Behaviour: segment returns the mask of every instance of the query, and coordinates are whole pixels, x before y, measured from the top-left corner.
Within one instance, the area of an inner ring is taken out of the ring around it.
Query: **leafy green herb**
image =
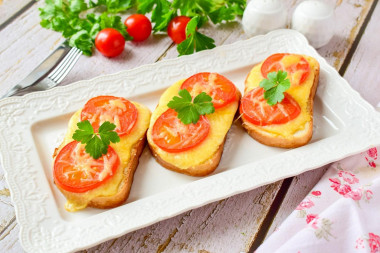
[[[224,21],[234,21],[236,16],[242,16],[245,8],[246,2],[245,0],[194,0],[190,1],[186,0],[173,0],[172,7],[179,10],[180,14],[186,16],[190,17],[199,16],[209,18],[215,24],[220,23]]]
[[[289,79],[287,79],[287,72],[285,71],[280,70],[277,72],[272,72],[267,75],[267,79],[263,79],[260,83],[259,86],[263,88],[265,90],[264,94],[264,98],[266,99],[268,104],[272,106],[280,102],[284,99],[284,92],[290,88],[291,84]]]
[[[146,14],[151,12],[151,21],[154,23],[153,32],[166,32],[167,27],[171,19],[179,15],[187,16],[194,19],[186,33],[189,35],[188,39],[178,45],[178,50],[180,55],[193,53],[194,51],[198,51],[215,47],[214,40],[200,33],[195,29],[199,28],[209,20],[215,24],[232,21],[238,16],[242,16],[246,4],[246,0],[171,0],[91,0],[87,1],[83,0],[45,0],[45,6],[39,9],[42,27],[59,32],[68,40],[70,45],[79,48],[86,55],[92,55],[95,37],[99,31],[105,28],[113,28],[122,33],[126,40],[132,39],[128,34],[120,16],[115,15],[132,8],[136,8],[138,13]],[[96,14],[102,11],[102,14]]]
[[[186,55],[191,54],[195,51],[201,51],[206,49],[210,49],[215,47],[214,41],[213,39],[202,34],[197,31],[197,26],[200,21],[201,20],[199,16],[194,16],[189,22],[186,27],[186,39],[178,45],[177,49],[179,53],[180,57],[182,55]]]
[[[98,133],[95,133],[93,128],[91,124],[88,120],[77,122],[78,129],[74,133],[72,137],[73,139],[81,142],[81,143],[86,145],[85,148],[86,153],[87,153],[95,159],[99,158],[103,155],[107,154],[108,148],[111,142],[115,143],[120,141],[120,138],[117,133],[113,131],[117,126],[107,121],[105,121],[99,128]]]
[[[140,13],[144,14],[152,12],[151,19],[152,23],[154,23],[153,31],[156,32],[162,31],[166,31],[166,29],[171,19],[175,16],[176,10],[171,8],[172,3],[166,0],[137,0],[137,9],[138,13]]]
[[[91,56],[95,38],[99,31],[105,28],[113,28],[117,30],[123,35],[126,40],[130,40],[133,38],[128,35],[120,16],[117,16],[111,13],[123,11],[132,7],[132,0],[98,0],[96,3],[90,0],[88,4],[83,0],[45,0],[45,6],[39,9],[41,21],[41,26],[61,33],[68,41],[70,46],[79,48],[85,55]],[[101,15],[90,13],[86,15],[81,14],[88,11],[91,9],[101,7],[106,9]]]
[[[167,104],[169,108],[174,109],[177,113],[179,118],[184,124],[197,123],[201,115],[210,114],[214,112],[215,110],[214,106],[212,102],[212,98],[204,92],[201,93],[195,97],[193,101],[191,96],[189,92],[185,89],[179,91],[179,96],[174,96],[172,100]]]

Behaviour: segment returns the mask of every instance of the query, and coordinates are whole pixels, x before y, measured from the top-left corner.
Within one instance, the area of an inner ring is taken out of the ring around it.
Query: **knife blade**
[[[39,82],[47,76],[59,63],[71,49],[66,40],[52,52],[29,74],[19,83],[8,91],[5,95],[1,96],[1,98],[9,97],[13,95],[19,91],[34,85]]]

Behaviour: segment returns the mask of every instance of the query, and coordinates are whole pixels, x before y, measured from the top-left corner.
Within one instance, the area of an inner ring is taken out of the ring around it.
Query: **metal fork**
[[[34,70],[23,80],[18,84],[11,89],[3,96],[1,98],[17,95],[23,95],[31,92],[38,91],[46,90],[52,88],[56,86],[66,77],[69,72],[73,67],[79,58],[82,53],[80,50],[74,47],[72,48],[68,46],[67,41],[59,47],[51,54]]]

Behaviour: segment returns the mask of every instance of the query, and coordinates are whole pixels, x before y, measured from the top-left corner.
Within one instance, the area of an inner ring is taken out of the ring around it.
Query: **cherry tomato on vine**
[[[104,55],[105,56],[110,57],[114,57],[119,55],[123,52],[125,45],[125,40],[123,36],[120,32],[115,29],[111,28],[105,28],[98,33],[95,39],[95,45],[98,51]]]
[[[147,39],[150,35],[152,30],[152,26],[150,20],[145,16],[141,14],[133,14],[126,19],[124,23],[127,28],[127,31],[129,35],[133,37],[133,41],[143,41]]]
[[[174,18],[169,22],[167,30],[168,35],[177,45],[186,39],[186,27],[191,18],[190,18],[186,16],[178,16]]]

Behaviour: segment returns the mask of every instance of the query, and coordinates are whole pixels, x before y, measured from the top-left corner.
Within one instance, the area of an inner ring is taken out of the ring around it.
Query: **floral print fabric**
[[[295,209],[292,213],[274,233],[257,249],[256,253],[267,252],[348,252],[363,253],[361,252],[380,253],[380,160],[378,156],[379,147],[374,147],[367,151],[332,164],[328,170],[314,188]]]

